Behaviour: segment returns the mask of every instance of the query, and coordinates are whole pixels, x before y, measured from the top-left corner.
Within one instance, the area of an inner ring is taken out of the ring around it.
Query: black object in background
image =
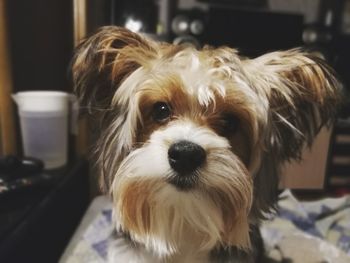
[[[135,23],[135,21],[142,23],[141,27],[139,31],[147,33],[155,33],[157,25],[158,19],[158,10],[154,0],[111,0],[111,24],[126,27],[127,22]]]
[[[226,8],[217,8],[211,7],[209,13],[209,20],[206,30],[204,42],[216,46],[227,45],[238,49],[243,54],[249,56],[256,56],[271,51],[276,50],[287,49],[302,46],[303,19],[302,15],[280,14],[265,12],[242,10],[237,10]]]
[[[265,0],[199,0],[199,2],[203,2],[208,3],[215,5],[224,5],[228,6],[245,7],[265,7],[267,1]]]
[[[70,91],[70,84],[67,77],[67,70],[73,51],[73,5],[72,1],[53,0],[33,0],[29,1],[15,0],[6,0],[7,12],[10,54],[12,59],[12,65],[14,92],[26,90],[55,90]]]
[[[207,13],[201,10],[197,9],[192,9],[190,10],[177,10],[174,16],[171,21],[171,25],[170,38],[174,44],[181,44],[188,43],[192,44],[198,48],[200,48],[204,41],[204,37],[206,33],[206,29],[208,21],[208,17]]]
[[[88,166],[86,160],[80,160],[69,165],[65,168],[55,170],[49,172],[58,179],[51,187],[19,195],[13,196],[6,202],[0,202],[0,259],[1,263],[12,262],[57,262],[63,252],[80,221],[88,205],[89,201]]]
[[[40,173],[43,169],[44,166],[43,161],[40,160],[35,158],[27,157],[20,158],[20,157],[12,155],[8,155],[6,156],[0,157],[0,178],[3,177],[8,177],[9,180],[11,180],[11,177],[15,179],[21,176],[26,176],[30,174]]]

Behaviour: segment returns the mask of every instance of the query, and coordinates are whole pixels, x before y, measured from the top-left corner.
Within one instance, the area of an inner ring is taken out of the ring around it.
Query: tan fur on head
[[[303,146],[311,144],[320,127],[333,121],[339,99],[340,86],[329,67],[321,60],[297,49],[272,53],[253,59],[241,58],[236,50],[225,47],[216,49],[207,46],[202,50],[155,42],[125,29],[114,27],[105,27],[81,44],[77,51],[73,65],[73,76],[76,88],[84,105],[94,111],[102,112],[103,127],[96,151],[101,172],[102,188],[112,196],[115,206],[114,214],[117,228],[129,233],[133,240],[141,243],[149,250],[160,256],[169,256],[186,251],[186,240],[190,240],[191,246],[208,251],[219,245],[250,249],[249,225],[257,223],[273,204],[277,188],[279,167],[287,160],[299,157]],[[201,146],[206,152],[205,164],[196,170],[196,187],[189,191],[181,191],[168,182],[177,175],[168,164],[168,149],[174,142],[186,140]],[[154,121],[154,106],[160,102],[169,107],[170,115],[163,121]]]

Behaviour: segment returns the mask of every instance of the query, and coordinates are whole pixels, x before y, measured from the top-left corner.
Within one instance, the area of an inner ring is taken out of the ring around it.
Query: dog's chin
[[[198,187],[199,179],[200,175],[198,170],[190,173],[175,173],[166,181],[175,187],[178,191],[182,191],[187,192],[185,191],[190,191]]]
[[[218,245],[235,246],[245,249],[250,248],[248,216],[252,199],[252,181],[244,166],[234,154],[227,149],[221,149],[211,150],[207,158],[207,165],[188,175],[177,175],[170,169],[166,159],[166,154],[158,154],[162,147],[150,144],[134,151],[121,163],[112,185],[112,194],[115,206],[114,217],[118,229],[128,233],[134,241],[141,243],[149,250],[161,257],[165,257],[180,252],[187,247],[201,251],[209,251]],[[154,165],[154,160],[157,160],[157,166]]]

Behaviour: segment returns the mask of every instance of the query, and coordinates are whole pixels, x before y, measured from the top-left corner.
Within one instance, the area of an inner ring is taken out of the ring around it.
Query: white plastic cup
[[[68,147],[68,121],[69,103],[71,98],[68,93],[56,91],[26,91],[17,93],[12,96],[18,107],[18,111],[20,119],[21,134],[22,138],[24,154],[25,156],[34,157],[40,159],[44,162],[45,169],[52,169],[67,165]]]

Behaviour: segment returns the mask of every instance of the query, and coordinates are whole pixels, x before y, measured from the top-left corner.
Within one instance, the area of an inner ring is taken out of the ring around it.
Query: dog
[[[95,152],[100,176],[101,188],[113,201],[113,220],[116,231],[109,249],[109,262],[159,263],[232,262],[262,262],[264,253],[258,225],[273,208],[277,198],[278,178],[282,165],[291,160],[300,158],[302,149],[312,144],[314,138],[322,126],[331,124],[335,119],[341,86],[330,67],[321,59],[299,49],[272,52],[253,59],[240,56],[237,50],[227,47],[214,48],[206,46],[199,50],[189,46],[179,46],[155,41],[120,27],[106,26],[82,42],[78,47],[72,62],[72,75],[76,91],[83,106],[99,116],[101,130]]]

